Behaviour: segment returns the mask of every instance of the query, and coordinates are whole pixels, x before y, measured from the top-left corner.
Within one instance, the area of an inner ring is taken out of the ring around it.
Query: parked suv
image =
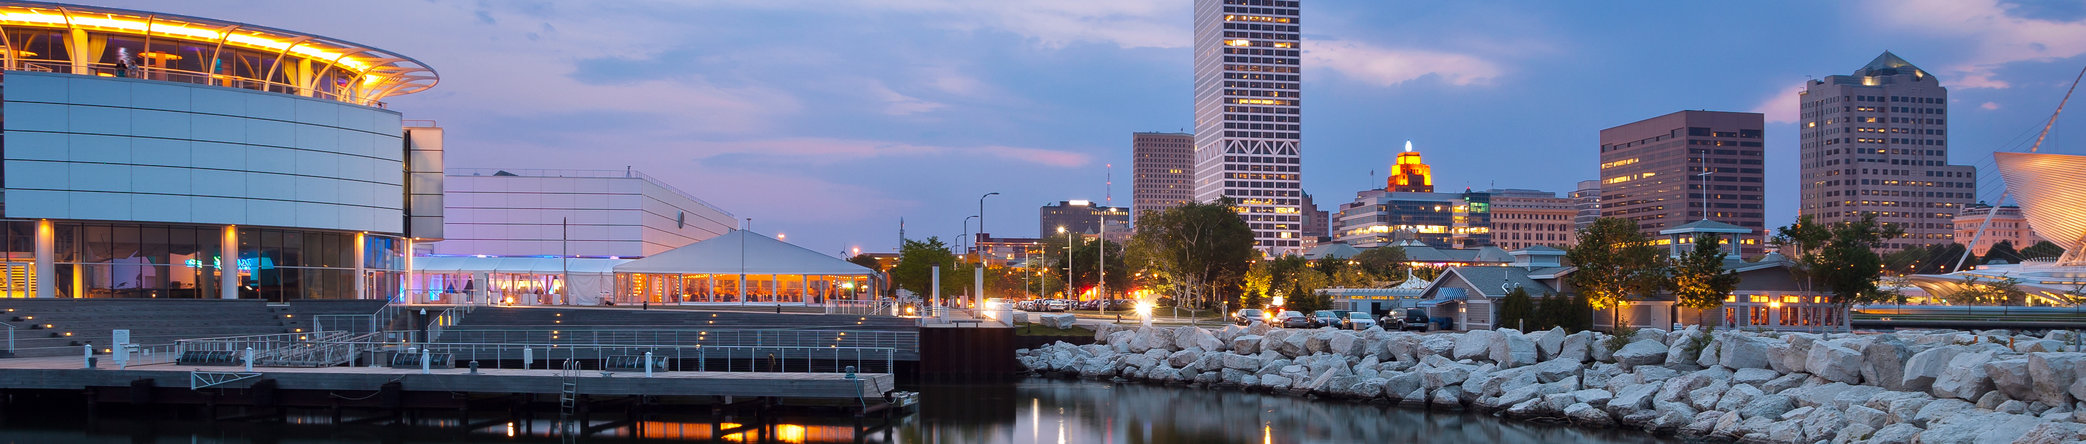
[[[1241,309],[1236,312],[1233,317],[1233,322],[1241,326],[1249,326],[1254,322],[1265,322],[1264,314],[1262,310],[1256,309]]]

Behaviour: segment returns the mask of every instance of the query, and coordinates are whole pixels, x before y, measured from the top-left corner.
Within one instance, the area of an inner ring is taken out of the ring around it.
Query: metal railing
[[[448,307],[437,314],[429,323],[426,329],[428,342],[438,341],[447,329],[459,325],[464,316],[475,310],[477,304],[463,304]]]
[[[839,300],[829,299],[824,302],[825,314],[868,315],[877,315],[888,316],[892,314],[892,310],[896,301],[884,299],[850,300]]]
[[[291,84],[246,77],[158,67],[136,67],[125,70],[113,63],[84,63],[87,72],[83,75],[133,78],[245,89],[332,100],[380,108],[386,108],[386,104],[381,101],[343,97],[332,91],[319,90],[320,83],[314,83],[313,88],[302,88]],[[17,69],[24,71],[62,73],[74,73],[71,61],[40,59],[16,59]]]
[[[504,329],[484,328],[453,328],[444,330],[445,343],[514,343],[580,345],[641,345],[731,347],[864,347],[889,348],[901,353],[917,353],[919,349],[919,334],[915,331],[737,329],[697,329],[678,327],[674,328],[613,328]]]
[[[346,331],[291,333],[189,339],[176,340],[175,360],[182,354],[193,351],[208,351],[241,352],[250,348],[255,351],[255,361],[260,361],[316,346],[320,343],[344,341],[350,337]]]
[[[149,345],[139,344],[128,344],[128,350],[124,361],[117,363],[120,368],[136,366],[174,363],[181,355],[179,343]]]
[[[892,373],[899,350],[887,347],[854,347],[659,345],[510,343],[424,343],[405,348],[385,343],[364,343],[374,347],[385,347],[397,353],[420,353],[421,349],[431,354],[448,354],[459,363],[478,361],[483,368],[506,368],[511,363],[528,362],[526,369],[558,369],[561,362],[572,361],[586,363],[586,367],[596,370],[608,369],[612,359],[639,357],[650,351],[654,360],[665,360],[665,367],[656,369],[662,371],[845,373],[850,365],[859,373]]]

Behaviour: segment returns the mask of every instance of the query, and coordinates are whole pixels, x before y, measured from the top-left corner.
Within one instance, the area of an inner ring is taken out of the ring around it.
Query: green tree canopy
[[[1055,252],[1045,259],[1050,273],[1063,283],[1067,272],[1065,250],[1068,240],[1071,246],[1072,278],[1075,293],[1083,294],[1086,289],[1093,288],[1101,277],[1099,265],[1103,257],[1101,252],[1106,249],[1106,267],[1107,291],[1111,294],[1096,296],[1106,299],[1123,293],[1134,279],[1128,267],[1122,244],[1109,242],[1100,239],[1088,240],[1080,233],[1066,233],[1059,236],[1043,240],[1046,250]]]
[[[2022,258],[2027,259],[2035,259],[2056,258],[2062,255],[2064,251],[2062,247],[2054,243],[2047,241],[2040,241],[2032,245],[2019,251]]]
[[[1578,268],[1565,279],[1588,301],[1592,309],[1616,308],[1618,324],[1620,309],[1631,300],[1659,291],[1665,273],[1661,251],[1649,238],[1638,231],[1638,226],[1634,221],[1620,218],[1604,217],[1579,230],[1577,244],[1567,251],[1566,258]]]
[[[1215,307],[1217,302],[1237,291],[1240,278],[1260,255],[1254,248],[1253,232],[1239,216],[1231,200],[1227,198],[1214,202],[1195,202],[1156,212],[1145,212],[1132,239],[1129,254],[1134,262],[1150,266],[1149,273],[1166,282],[1165,287],[1175,291],[1177,301],[1187,301],[1190,306]]]
[[[932,297],[932,267],[941,266],[941,291],[944,296],[961,294],[971,281],[967,266],[960,265],[950,248],[936,237],[930,237],[925,240],[905,240],[900,249],[900,257],[889,273],[895,286],[912,292],[922,298]]]
[[[1980,264],[2002,263],[2013,264],[2019,264],[2024,256],[2018,251],[2014,247],[2010,240],[2001,240],[1991,246],[1979,260]]]
[[[1739,276],[1727,272],[1723,264],[1728,254],[1721,249],[1722,237],[1710,234],[1697,236],[1693,250],[1676,259],[1671,268],[1671,277],[1666,281],[1669,291],[1676,297],[1676,305],[1698,310],[1697,325],[1705,321],[1701,317],[1720,307],[1739,282]]]
[[[1400,246],[1383,246],[1363,251],[1351,259],[1365,272],[1373,276],[1378,280],[1393,283],[1400,282],[1406,279],[1406,274],[1403,265],[1408,259],[1405,249]]]
[[[1864,214],[1861,220],[1827,225],[1816,222],[1808,216],[1801,216],[1795,224],[1779,228],[1776,238],[1782,244],[1794,247],[1798,253],[1792,272],[1809,286],[1823,290],[1839,313],[1843,326],[1846,319],[1844,315],[1852,305],[1874,302],[1885,302],[1894,299],[1893,295],[1876,284],[1885,267],[1881,256],[1874,251],[1882,242],[1904,235],[1901,227],[1877,223],[1875,214]]]
[[[1499,320],[1496,325],[1502,328],[1525,328],[1532,327],[1541,328],[1541,323],[1536,316],[1535,302],[1524,288],[1516,287],[1509,291],[1500,301],[1498,309]]]

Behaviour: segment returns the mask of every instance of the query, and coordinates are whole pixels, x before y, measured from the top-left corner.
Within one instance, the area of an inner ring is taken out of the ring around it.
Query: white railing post
[[[654,355],[653,352],[648,351],[642,356],[645,361],[643,365],[644,369],[645,377],[649,378],[653,377],[653,359]]]
[[[420,367],[422,371],[422,374],[430,374],[431,355],[428,348],[421,348]]]
[[[249,345],[244,351],[244,370],[248,372],[252,372],[255,358],[255,349]]]

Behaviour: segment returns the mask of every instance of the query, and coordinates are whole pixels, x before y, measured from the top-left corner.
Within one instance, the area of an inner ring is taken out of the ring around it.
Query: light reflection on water
[[[1124,443],[1358,443],[1381,442],[1469,443],[1585,443],[1608,444],[1669,442],[1637,432],[1581,429],[1498,420],[1487,416],[1430,412],[1389,406],[1225,391],[1085,381],[1037,380],[1013,384],[921,386],[919,413],[897,420],[893,427],[857,435],[853,417],[808,418],[789,415],[765,427],[746,417],[724,418],[660,415],[632,424],[615,425],[570,442],[554,434],[555,422],[543,419],[532,421],[474,416],[468,429],[453,418],[426,420],[417,425],[334,425],[325,415],[292,416],[282,423],[186,421],[106,417],[93,425],[79,420],[76,412],[45,418],[18,408],[0,419],[0,444],[56,442],[109,443],[566,442],[999,443]],[[595,424],[605,424],[617,418],[600,417]]]

